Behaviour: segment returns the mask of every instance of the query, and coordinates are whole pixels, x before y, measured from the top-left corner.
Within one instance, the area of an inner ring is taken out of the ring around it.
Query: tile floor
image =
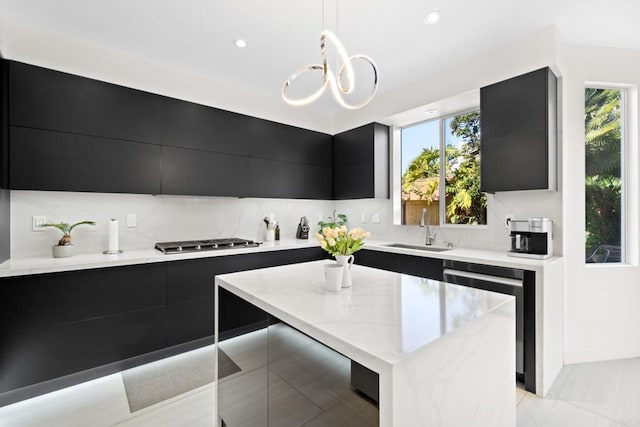
[[[305,336],[282,328],[270,331],[269,357],[274,363],[269,373],[264,366],[265,353],[257,350],[255,339],[238,339],[225,345],[225,351],[244,371],[221,380],[221,387],[251,380],[251,375],[269,377],[273,392],[272,411],[275,417],[271,421],[280,425],[329,426],[371,426],[377,424],[377,411],[371,403],[348,390],[348,365]],[[121,374],[109,376],[11,405],[0,408],[0,427],[61,427],[112,426],[141,427],[212,426],[216,419],[213,404],[216,394],[216,384],[209,384],[130,414]],[[611,426],[640,427],[640,358],[573,365],[564,368],[546,398],[542,399],[519,388],[515,390],[517,397],[517,427],[542,426]],[[323,374],[315,367],[314,363],[323,363]],[[222,407],[222,412],[231,410],[231,406]],[[290,357],[297,354],[309,357]]]

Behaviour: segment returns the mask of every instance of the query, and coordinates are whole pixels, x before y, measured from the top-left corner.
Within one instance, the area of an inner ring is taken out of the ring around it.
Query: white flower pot
[[[69,245],[65,245],[61,246],[60,245],[56,245],[52,247],[52,253],[54,258],[60,258],[69,257],[73,255],[74,253],[74,245],[70,244]]]

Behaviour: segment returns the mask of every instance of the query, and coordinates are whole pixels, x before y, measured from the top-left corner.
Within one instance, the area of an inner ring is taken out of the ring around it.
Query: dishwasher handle
[[[458,270],[445,268],[443,272],[444,280],[445,282],[447,280],[447,276],[456,277],[461,277],[488,282],[498,283],[510,286],[523,288],[523,280],[519,279],[506,278],[490,275],[479,273]]]

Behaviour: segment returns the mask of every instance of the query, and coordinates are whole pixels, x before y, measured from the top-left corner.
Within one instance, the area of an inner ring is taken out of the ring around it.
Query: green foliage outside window
[[[453,224],[486,224],[486,196],[480,192],[480,113],[476,111],[455,116],[445,121],[452,135],[463,141],[457,146],[449,144],[445,149],[445,182],[446,204],[445,211],[446,223]],[[403,198],[408,198],[408,193],[413,193],[429,203],[439,200],[440,170],[440,150],[436,148],[425,148],[418,156],[411,161],[401,180]]]
[[[600,245],[621,246],[622,228],[621,202],[622,196],[621,162],[622,158],[621,117],[621,91],[616,89],[606,89],[586,88],[585,93],[585,182],[586,238],[585,252],[588,260]],[[618,259],[609,259],[608,262],[621,261]]]

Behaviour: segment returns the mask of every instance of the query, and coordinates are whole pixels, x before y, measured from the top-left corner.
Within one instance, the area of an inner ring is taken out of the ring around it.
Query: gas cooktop
[[[257,247],[262,243],[250,240],[235,238],[222,238],[218,239],[199,240],[172,242],[161,242],[155,244],[155,248],[165,254],[172,254],[213,250],[239,248]]]

